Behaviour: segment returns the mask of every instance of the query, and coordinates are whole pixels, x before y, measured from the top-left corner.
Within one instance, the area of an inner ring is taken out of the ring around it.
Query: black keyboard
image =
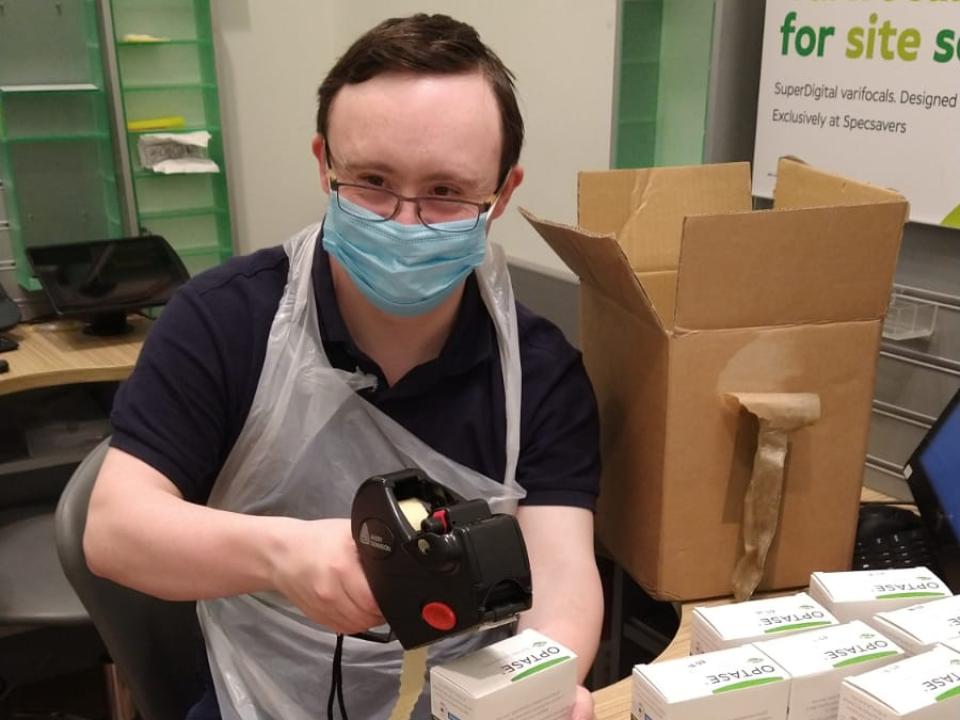
[[[938,572],[938,563],[928,534],[925,528],[920,527],[898,531],[892,534],[857,540],[853,560],[853,570],[868,570],[906,568],[925,566],[935,573]]]

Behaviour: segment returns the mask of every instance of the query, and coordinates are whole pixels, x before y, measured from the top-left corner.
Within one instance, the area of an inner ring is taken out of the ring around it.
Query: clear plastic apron
[[[212,489],[209,506],[242,513],[312,519],[349,517],[355,491],[367,477],[414,466],[467,498],[487,498],[495,512],[513,512],[525,492],[516,484],[515,473],[519,449],[521,375],[514,300],[502,249],[491,245],[477,274],[482,297],[496,328],[504,381],[506,416],[506,473],[502,484],[442,456],[355,393],[376,383],[374,376],[332,369],[322,347],[311,277],[320,226],[314,224],[286,242],[285,248],[290,260],[288,281],[270,330],[263,369],[248,418]],[[311,621],[279,593],[258,593],[199,602],[198,609],[223,720],[315,720],[324,717],[336,635]],[[343,688],[347,711],[353,720],[386,720],[398,694],[402,649],[398,643],[382,644],[347,637],[343,657]],[[430,647],[430,663],[444,662],[505,636],[507,629],[450,638]],[[423,692],[412,717],[429,719],[429,692]]]

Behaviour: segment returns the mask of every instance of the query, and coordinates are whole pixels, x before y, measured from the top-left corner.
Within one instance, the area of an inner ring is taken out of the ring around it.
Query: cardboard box
[[[892,720],[906,718],[913,720],[957,720],[960,716],[960,654],[942,646],[930,651],[864,674],[846,678],[842,684],[838,720]]]
[[[814,599],[825,607],[842,622],[861,620],[872,624],[875,614],[953,596],[945,583],[924,566],[919,568],[825,573],[816,571],[811,577],[809,592]]]
[[[853,674],[860,674],[889,664],[905,657],[904,651],[893,642],[862,622],[854,622],[757,643],[758,647],[787,670],[791,677],[788,720],[835,720],[838,712],[840,690],[843,679]]]
[[[691,654],[697,654],[729,648],[783,634],[838,624],[836,618],[804,592],[789,596],[771,598],[733,604],[694,608],[692,618],[691,641]]]
[[[734,570],[743,553],[744,506],[758,444],[758,421],[729,397],[738,393],[814,394],[822,412],[818,421],[789,434],[782,507],[778,497],[768,497],[776,531],[760,587],[766,590],[805,587],[811,571],[848,569],[854,541],[882,318],[888,303],[907,204],[897,193],[820,172],[799,162],[785,159],[780,166],[774,211],[753,212],[748,163],[580,173],[577,229],[523,214],[580,279],[581,346],[600,409],[603,474],[596,524],[601,543],[646,591],[657,598],[691,600],[730,595]]]
[[[946,638],[960,638],[960,595],[891,611],[878,613],[870,623],[879,631],[896,642],[911,655],[920,654],[931,649]]]
[[[574,701],[577,683],[576,670],[577,656],[570,650],[532,629],[518,634],[446,664],[433,667],[430,672],[432,717],[436,720],[513,720],[521,717],[525,720],[568,720]]]
[[[636,720],[737,720],[743,718],[754,720],[785,720],[790,682],[786,671],[752,644],[687,658],[634,666],[631,717]]]

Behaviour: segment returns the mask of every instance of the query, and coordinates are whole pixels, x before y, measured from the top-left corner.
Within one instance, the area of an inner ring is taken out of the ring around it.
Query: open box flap
[[[596,234],[561,224],[546,221],[521,208],[520,213],[537,231],[571,270],[575,272],[583,283],[606,295],[623,307],[638,315],[652,315],[662,327],[652,304],[631,268],[620,246],[611,234]]]
[[[615,233],[633,271],[641,273],[676,270],[679,259],[683,218],[692,214],[717,213],[749,210],[752,206],[749,163],[732,163],[697,166],[618,171],[581,172],[578,177],[578,222],[581,227],[591,232]]]
[[[863,204],[887,202],[905,202],[905,197],[893,190],[848,178],[812,167],[795,158],[784,157],[779,160],[776,186],[774,190],[774,209],[789,209]]]
[[[903,201],[891,203],[688,217],[684,224],[675,316],[675,327],[688,330],[785,325],[883,318],[888,303],[907,207]]]

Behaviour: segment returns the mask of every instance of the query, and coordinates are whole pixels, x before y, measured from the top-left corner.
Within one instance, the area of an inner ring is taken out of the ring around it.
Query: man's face
[[[480,72],[452,75],[427,75],[408,73],[386,73],[359,84],[343,86],[332,103],[328,124],[330,162],[339,181],[382,186],[408,197],[430,195],[480,201],[490,196],[497,188],[502,140],[498,104],[488,81]],[[517,168],[508,179],[493,215],[499,215],[523,174]],[[330,191],[322,139],[314,140],[314,151],[319,159],[324,190]],[[409,224],[418,222],[413,203],[405,203],[395,220]]]

